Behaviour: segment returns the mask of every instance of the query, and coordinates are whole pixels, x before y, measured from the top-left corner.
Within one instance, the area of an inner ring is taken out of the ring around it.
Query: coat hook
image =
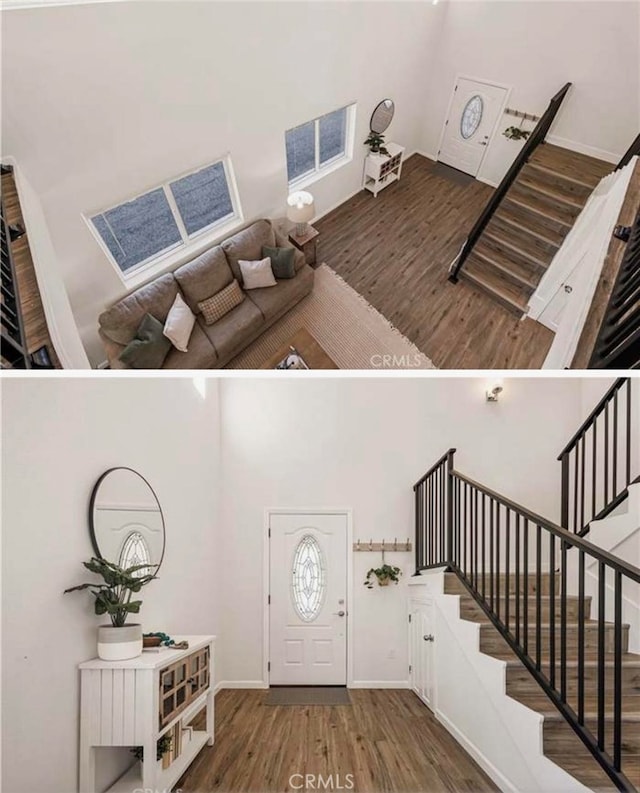
[[[360,551],[360,541],[358,537],[357,544],[357,551]]]
[[[369,544],[369,551],[372,551],[373,549],[373,542],[371,537]]]
[[[394,551],[397,551],[397,538],[394,537]]]

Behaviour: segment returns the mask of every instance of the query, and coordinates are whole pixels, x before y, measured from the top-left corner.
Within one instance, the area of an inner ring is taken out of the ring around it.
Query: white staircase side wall
[[[591,522],[589,532],[584,539],[635,566],[640,568],[640,484],[630,485],[628,498],[609,516],[600,520]],[[640,653],[640,586],[623,578],[622,597],[622,622],[630,624],[629,641],[629,651]],[[589,557],[585,556],[585,593],[592,597],[591,617],[596,618],[598,607],[598,562]],[[609,570],[606,577],[605,600],[605,619],[613,622],[614,610],[614,574]],[[574,549],[568,552],[568,590],[570,594],[577,594],[577,582],[578,554]]]
[[[410,583],[410,596],[418,597],[422,591],[433,599],[435,608],[435,665],[434,704],[436,717],[477,762],[502,791],[516,793],[584,793],[589,789],[543,755],[543,717],[506,694],[506,662],[480,652],[480,624],[459,618],[460,596],[444,594],[444,579],[441,573],[424,574]]]

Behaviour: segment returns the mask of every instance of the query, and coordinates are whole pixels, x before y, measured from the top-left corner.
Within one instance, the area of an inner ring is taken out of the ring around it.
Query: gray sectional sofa
[[[269,220],[259,220],[171,273],[164,274],[120,300],[99,316],[99,333],[105,347],[110,366],[115,369],[127,368],[118,358],[125,346],[135,337],[138,326],[147,312],[164,323],[179,290],[197,319],[186,352],[172,348],[164,362],[163,369],[199,369],[222,368],[269,327],[313,290],[314,272],[305,262],[303,253],[296,250],[294,261],[296,274],[292,279],[279,280],[276,286],[245,291],[245,300],[223,318],[211,325],[206,325],[197,304],[223,289],[235,278],[243,286],[238,260],[256,261],[262,258],[262,246],[292,247],[288,241],[274,229]]]

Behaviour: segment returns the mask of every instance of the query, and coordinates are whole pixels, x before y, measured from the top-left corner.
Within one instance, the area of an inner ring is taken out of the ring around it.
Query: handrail
[[[614,170],[619,170],[626,166],[631,160],[635,156],[640,154],[640,133],[635,139]]]
[[[584,433],[592,424],[595,418],[602,413],[606,405],[610,400],[614,393],[620,389],[630,378],[620,377],[615,382],[608,390],[594,408],[559,454],[556,460],[561,461],[563,455],[571,451],[574,447],[576,443]]]
[[[623,582],[640,583],[640,569],[456,470],[453,466],[453,450],[447,451],[414,486],[416,511],[416,574],[427,568],[445,568],[455,575],[618,789],[637,790],[626,775],[625,741],[629,722],[623,721]],[[593,646],[597,637],[595,705],[595,719],[586,716],[585,677],[585,648]],[[588,624],[587,557],[593,564],[597,611]],[[568,686],[569,623],[571,622],[572,652],[576,651],[577,691]],[[568,617],[569,576],[573,585],[570,591],[578,592],[577,616]],[[548,588],[543,598],[542,575],[548,578]],[[606,622],[612,600],[613,621]],[[613,684],[605,671],[612,665]],[[606,625],[613,629],[606,642]]]
[[[499,185],[495,190],[485,208],[470,232],[460,252],[450,267],[449,280],[456,284],[458,280],[458,275],[464,263],[501,202],[534,151],[544,140],[572,84],[568,81],[551,100],[547,109],[541,118]]]

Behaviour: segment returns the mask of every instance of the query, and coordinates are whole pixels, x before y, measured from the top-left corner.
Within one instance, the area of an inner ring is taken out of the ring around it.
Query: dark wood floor
[[[61,368],[50,337],[39,290],[27,234],[10,243],[15,267],[28,351],[32,353],[45,344],[55,368]],[[3,204],[9,224],[24,224],[18,195],[13,174],[4,174],[1,179]]]
[[[315,224],[319,231],[318,260],[328,264],[429,357],[439,369],[465,369],[540,368],[553,339],[552,332],[532,320],[520,320],[492,300],[466,283],[451,284],[447,279],[448,267],[493,190],[476,180],[468,185],[460,185],[434,173],[435,163],[415,154],[404,163],[401,180],[382,191],[377,198],[364,190]]]
[[[352,706],[268,706],[263,703],[267,692],[258,690],[223,690],[216,696],[216,741],[214,747],[205,747],[176,787],[185,793],[215,791],[253,793],[272,791],[291,791],[301,778],[289,779],[294,774],[322,774],[324,779],[333,773],[333,789],[349,789],[347,775],[352,773],[355,793],[377,793],[382,790],[397,793],[428,793],[432,791],[493,791],[498,789],[412,692],[405,690],[351,690]]]

